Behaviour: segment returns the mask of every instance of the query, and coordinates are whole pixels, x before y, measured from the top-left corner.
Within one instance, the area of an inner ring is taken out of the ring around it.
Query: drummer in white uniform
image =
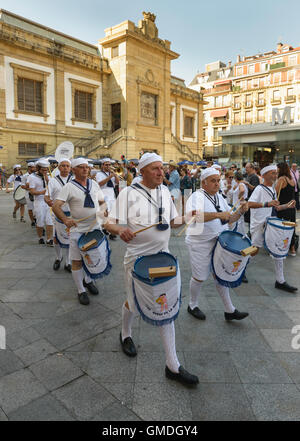
[[[97,173],[96,177],[96,181],[97,181],[104,195],[105,201],[107,205],[108,214],[111,210],[111,208],[116,198],[114,190],[114,187],[119,184],[119,176],[111,170],[111,162],[110,158],[104,158],[102,161],[102,167],[101,171]],[[109,238],[113,240],[116,238],[116,235],[110,233]]]
[[[53,205],[53,211],[58,218],[70,229],[70,258],[72,262],[72,276],[78,291],[78,299],[80,304],[87,305],[90,303],[89,298],[85,290],[86,287],[91,294],[98,295],[99,293],[98,289],[89,276],[84,272],[80,250],[78,246],[78,241],[82,234],[97,229],[101,229],[98,216],[95,214],[100,211],[99,204],[104,212],[105,205],[103,193],[96,182],[88,178],[90,170],[88,160],[84,158],[77,158],[72,160],[72,170],[74,174],[74,179],[72,179],[62,188]],[[67,217],[62,209],[66,203],[69,205],[71,217]],[[86,217],[89,218],[79,222],[75,221]]]
[[[30,193],[34,196],[34,208],[36,219],[36,225],[37,233],[39,240],[39,244],[45,244],[44,236],[44,228],[45,226],[47,240],[46,241],[47,246],[53,246],[53,221],[51,213],[50,208],[44,200],[44,196],[46,192],[46,188],[49,180],[48,173],[49,162],[45,159],[37,160],[36,167],[36,172],[31,174],[28,178],[28,181],[27,181]]]
[[[34,214],[34,198],[29,191],[29,188],[28,179],[31,174],[35,172],[35,163],[33,162],[29,162],[27,171],[22,177],[22,186],[26,191],[26,197],[25,195],[26,200],[29,218],[30,218],[32,227],[35,227],[36,225]]]
[[[250,229],[252,245],[261,248],[264,244],[264,227],[266,220],[266,218],[272,215],[272,207],[277,211],[285,210],[289,206],[288,208],[293,208],[296,204],[295,200],[281,206],[277,198],[276,191],[273,186],[277,178],[277,165],[270,165],[265,167],[261,171],[261,175],[263,178],[263,184],[258,185],[254,190],[249,199],[248,203],[250,210]],[[295,292],[299,288],[289,285],[285,280],[283,269],[283,262],[284,258],[276,258],[272,256],[274,261],[276,278],[275,288],[290,292]]]
[[[17,164],[13,166],[13,174],[7,179],[6,186],[6,192],[9,193],[8,186],[13,183],[14,189],[13,187],[14,192],[21,184],[22,186],[22,176],[21,165]],[[25,206],[25,205],[15,200],[15,206],[13,212],[13,218],[16,219],[16,213],[19,208],[20,210],[20,222],[26,222],[24,218]]]
[[[59,174],[49,180],[48,187],[44,198],[49,207],[52,207],[54,202],[57,198],[62,188],[70,181],[71,177],[70,170],[71,172],[71,161],[66,158],[61,158],[58,163]],[[63,258],[62,248],[66,248],[66,262],[64,268],[66,271],[71,272],[71,264],[69,256],[69,240],[66,241],[66,243],[59,242],[58,235],[57,231],[60,226],[58,221],[54,219],[55,234],[54,237],[54,248],[56,257],[52,268],[56,271],[60,268],[60,265]],[[70,211],[68,204],[64,204],[61,208],[66,216],[70,215],[69,211]]]
[[[162,184],[164,175],[162,158],[154,153],[145,153],[140,159],[138,167],[143,179],[136,187],[126,187],[119,195],[110,213],[108,221],[104,226],[111,233],[119,235],[121,239],[127,243],[127,250],[124,258],[125,280],[127,299],[122,308],[122,330],[120,334],[122,349],[125,354],[132,357],[138,355],[132,338],[132,325],[137,311],[133,295],[131,271],[138,256],[149,256],[164,251],[168,252],[168,244],[170,236],[170,227],[180,226],[184,222],[182,217],[178,218],[177,212],[168,189]],[[185,370],[179,363],[176,352],[174,321],[158,327],[160,332],[160,336],[166,355],[166,362],[165,375],[169,378],[185,384],[198,384],[198,378]],[[143,227],[157,223],[159,207],[164,207],[163,221],[168,228],[163,231],[154,227],[135,235],[133,231],[137,231]]]
[[[198,307],[198,300],[203,288],[203,283],[209,276],[211,272],[211,257],[219,235],[223,231],[228,229],[228,222],[232,223],[237,221],[242,214],[248,209],[246,202],[241,202],[240,206],[234,214],[230,214],[230,208],[223,196],[219,194],[220,182],[220,173],[215,168],[211,167],[204,170],[201,174],[201,184],[202,188],[193,193],[187,201],[186,209],[187,217],[196,212],[195,222],[190,224],[187,229],[186,242],[189,252],[192,271],[192,276],[190,282],[190,300],[188,308],[188,312],[196,318],[200,320],[205,320],[206,316]],[[225,311],[224,314],[226,320],[241,320],[248,316],[248,312],[239,312],[232,303],[230,296],[229,288],[218,283],[215,278],[215,286],[223,302]]]

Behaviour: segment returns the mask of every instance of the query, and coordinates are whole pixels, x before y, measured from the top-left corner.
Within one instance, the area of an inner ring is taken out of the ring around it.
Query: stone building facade
[[[154,14],[146,13],[137,26],[129,20],[105,30],[105,36],[95,46],[1,9],[0,14],[0,128],[0,163],[9,168],[16,162],[25,163],[26,159],[51,154],[62,141],[70,140],[75,144],[75,156],[82,155],[97,158],[108,156],[119,160],[122,154],[129,158],[138,158],[141,151],[155,151],[162,155],[165,162],[171,159],[178,161],[183,159],[198,160],[202,158],[202,126],[203,98],[202,93],[186,87],[184,81],[171,76],[171,61],[179,57],[172,49],[170,42],[159,38]]]

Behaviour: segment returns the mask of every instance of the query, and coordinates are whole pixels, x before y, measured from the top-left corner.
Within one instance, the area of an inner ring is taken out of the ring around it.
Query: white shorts
[[[211,262],[212,252],[217,240],[218,239],[214,238],[209,240],[203,241],[193,244],[187,244],[189,252],[191,266],[192,272],[192,277],[200,281],[205,281],[209,276],[211,272]]]
[[[34,202],[30,200],[29,196],[26,194],[25,198],[26,198],[27,205],[27,209],[33,211],[34,209]]]
[[[34,205],[34,206],[36,221],[36,225],[41,228],[45,226],[53,226],[53,220],[50,208],[45,202],[40,201],[36,202],[35,200]]]
[[[83,233],[74,232],[70,232],[70,238],[69,253],[69,257],[71,261],[74,260],[81,261],[82,258],[81,255],[78,245],[78,241],[80,237]]]
[[[262,225],[260,225],[254,229],[250,229],[252,245],[258,247],[258,248],[262,248],[264,245],[264,226]]]

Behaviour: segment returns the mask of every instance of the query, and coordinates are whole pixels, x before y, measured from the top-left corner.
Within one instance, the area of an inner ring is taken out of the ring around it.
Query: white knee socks
[[[71,265],[71,261],[69,255],[69,248],[67,248],[66,251],[66,265]]]
[[[63,255],[62,254],[62,249],[59,244],[55,243],[54,244],[54,248],[56,255],[57,260],[62,260]]]
[[[72,276],[77,288],[79,294],[85,291],[83,284],[84,272],[82,267],[80,270],[72,270]]]
[[[166,364],[171,371],[175,373],[179,372],[180,363],[179,363],[176,352],[175,337],[175,331],[174,322],[163,326],[159,326],[160,335],[164,347],[166,358]]]
[[[190,300],[189,305],[192,310],[196,307],[198,306],[198,300],[203,284],[203,282],[199,282],[197,281],[192,277],[190,281]]]
[[[225,312],[229,313],[233,313],[235,309],[231,301],[229,290],[229,288],[219,284],[215,279],[215,285],[218,292],[223,302]]]
[[[131,312],[123,303],[122,310],[122,340],[124,341],[127,337],[131,337],[132,336],[131,331],[132,326],[135,315],[133,312]]]
[[[273,259],[274,261],[276,277],[277,282],[282,283],[286,282],[285,281],[284,275],[283,272],[283,259]]]

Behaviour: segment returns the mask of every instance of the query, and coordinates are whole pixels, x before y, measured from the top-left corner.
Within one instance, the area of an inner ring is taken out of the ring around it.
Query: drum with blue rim
[[[101,278],[106,275],[110,273],[112,267],[110,261],[110,255],[111,253],[108,241],[102,231],[97,229],[85,234],[85,233],[81,235],[78,241],[78,245],[82,258],[84,270],[86,271],[89,276],[93,279]]]
[[[249,238],[237,232],[226,230],[219,235],[215,248],[214,248],[211,261],[213,273],[216,279],[221,285],[229,287],[236,287],[240,285],[247,265],[250,257],[241,255],[241,251],[251,246],[251,242]]]
[[[279,218],[270,216],[266,219],[266,223],[264,231],[264,247],[273,257],[278,258],[285,258],[288,254],[292,238],[294,231],[294,226],[285,225],[285,221]]]
[[[139,257],[136,261],[132,273],[132,286],[135,304],[139,312],[144,320],[152,325],[161,326],[172,322],[178,317],[181,300],[181,282],[180,271],[177,259],[169,253],[165,252],[161,252],[153,255]]]

